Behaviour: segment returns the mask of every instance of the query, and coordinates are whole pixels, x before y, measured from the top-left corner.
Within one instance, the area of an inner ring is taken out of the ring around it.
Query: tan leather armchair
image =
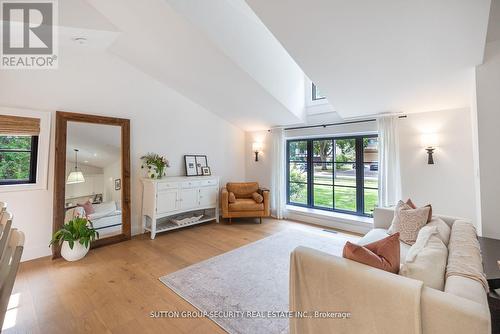
[[[269,190],[259,188],[259,184],[256,182],[247,182],[243,183],[227,183],[226,187],[222,188],[221,192],[222,218],[228,218],[230,222],[232,217],[260,217],[260,223],[262,223],[262,217],[266,217],[270,216]]]

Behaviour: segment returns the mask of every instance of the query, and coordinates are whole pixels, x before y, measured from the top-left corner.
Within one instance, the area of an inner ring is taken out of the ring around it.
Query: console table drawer
[[[201,182],[199,181],[189,181],[185,182],[182,182],[181,185],[182,188],[190,188],[199,187]]]
[[[178,184],[176,183],[158,183],[157,187],[158,189],[158,191],[171,189],[178,188]]]
[[[214,186],[218,184],[218,181],[214,179],[210,180],[206,180],[200,181],[200,186]]]

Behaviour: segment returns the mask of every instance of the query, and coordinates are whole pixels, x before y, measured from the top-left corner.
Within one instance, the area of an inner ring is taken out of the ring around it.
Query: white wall
[[[476,68],[477,121],[478,125],[479,157],[481,198],[481,208],[482,230],[484,236],[500,239],[500,224],[498,220],[498,206],[500,183],[500,156],[499,152],[500,134],[499,126],[500,122],[500,40],[487,43],[484,63]]]
[[[272,148],[272,138],[271,133],[266,130],[262,131],[246,132],[245,141],[245,157],[246,181],[257,181],[261,187],[264,187],[270,189],[271,185],[271,172],[272,164],[271,166]],[[255,154],[252,150],[252,143],[259,142],[263,144],[262,152],[259,153],[259,161],[255,162]]]
[[[118,190],[115,190],[115,179],[122,179],[121,160],[117,160],[117,161],[109,165],[104,167],[104,175],[103,179],[104,185],[104,201],[115,201],[119,207],[121,207],[122,189]]]
[[[468,108],[458,110],[451,110],[409,114],[407,118],[399,120],[400,130],[400,149],[402,188],[403,198],[411,197],[417,205],[432,204],[435,213],[462,217],[472,219],[477,225],[476,210],[476,200],[474,184],[474,168],[472,148],[472,133],[470,112]],[[439,145],[434,154],[435,165],[427,165],[427,153],[421,144],[421,133],[436,133],[439,138]]]
[[[52,235],[53,191],[54,182],[53,178],[54,164],[54,140],[55,112],[51,116],[50,137],[50,144],[39,146],[39,152],[44,151],[49,151],[47,176],[48,181],[46,186],[42,189],[13,191],[0,192],[0,201],[7,202],[8,206],[8,210],[14,214],[13,227],[17,228],[24,232],[25,236],[25,244],[23,252],[22,261],[52,254],[48,246]]]
[[[476,200],[474,182],[474,169],[472,147],[472,129],[469,109],[461,109],[411,114],[404,118],[398,120],[400,128],[400,151],[402,175],[402,189],[404,198],[411,197],[418,205],[432,204],[436,213],[459,216],[476,221]],[[269,158],[271,147],[271,135],[266,131],[246,133],[246,179],[258,181],[268,187],[271,181],[271,163]],[[310,136],[321,136],[372,133],[377,131],[376,122],[364,123],[323,128],[305,129],[286,131],[286,137],[291,138]],[[441,144],[435,153],[435,165],[427,165],[427,153],[421,146],[420,138],[423,132],[436,132],[439,136]],[[259,155],[259,162],[254,161],[251,146],[253,141],[264,141],[263,154]]]

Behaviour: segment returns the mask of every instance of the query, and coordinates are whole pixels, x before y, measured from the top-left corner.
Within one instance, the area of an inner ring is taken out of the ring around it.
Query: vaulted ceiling
[[[424,0],[420,1],[398,0],[358,0],[354,1],[334,0],[246,0],[250,6],[310,78],[317,84],[342,117],[353,117],[384,112],[414,112],[455,108],[468,106],[473,82],[473,68],[482,62],[491,0]]]
[[[18,105],[20,101],[29,101],[32,107],[78,111],[123,116],[155,108],[159,118],[181,112],[176,107],[162,108],[166,101],[172,101],[172,90],[192,103],[246,130],[262,129],[274,125],[299,124],[307,121],[305,110],[305,87],[311,78],[334,107],[333,119],[359,117],[385,112],[412,112],[468,107],[474,66],[482,62],[490,4],[490,0],[425,0],[419,1],[383,0],[379,1],[299,0],[67,0],[59,2],[60,68],[54,71],[0,71],[0,104]],[[87,37],[87,43],[79,45],[71,40],[76,37]]]

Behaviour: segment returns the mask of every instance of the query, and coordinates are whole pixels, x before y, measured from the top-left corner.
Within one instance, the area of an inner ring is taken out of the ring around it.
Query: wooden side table
[[[488,300],[491,316],[492,333],[500,333],[500,296],[496,290],[496,289],[500,289],[500,266],[498,262],[500,259],[500,240],[483,237],[478,237],[479,243],[480,245],[484,271],[490,290],[488,296]]]

